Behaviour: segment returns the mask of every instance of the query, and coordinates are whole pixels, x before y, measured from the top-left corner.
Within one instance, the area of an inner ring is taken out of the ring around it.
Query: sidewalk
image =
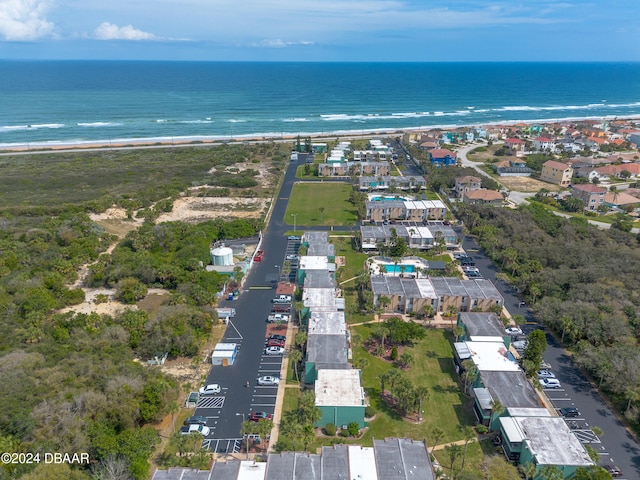
[[[276,402],[274,409],[273,420],[274,425],[270,435],[269,446],[269,452],[274,452],[273,448],[278,441],[279,433],[279,427],[281,418],[285,392],[285,389],[293,387],[299,388],[299,385],[293,385],[287,386],[286,382],[289,360],[286,354],[283,358],[280,374],[280,382],[278,388]],[[294,342],[295,337],[298,332],[298,326],[294,326],[290,324],[287,330],[285,345],[285,352],[289,352]]]

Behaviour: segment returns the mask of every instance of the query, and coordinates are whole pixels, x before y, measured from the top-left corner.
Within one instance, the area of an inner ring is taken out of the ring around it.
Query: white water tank
[[[233,252],[231,248],[227,247],[218,247],[211,250],[211,257],[213,265],[222,266],[228,266],[233,265]]]

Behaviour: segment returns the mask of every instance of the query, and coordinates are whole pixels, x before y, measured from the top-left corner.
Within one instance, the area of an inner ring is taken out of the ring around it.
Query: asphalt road
[[[568,420],[568,424],[575,429],[578,438],[591,444],[599,454],[601,465],[614,464],[620,467],[624,474],[623,479],[640,479],[640,446],[588,381],[561,347],[557,339],[547,331],[528,308],[520,306],[523,299],[505,282],[497,280],[495,274],[499,271],[491,260],[481,251],[472,237],[462,235],[458,228],[457,233],[463,240],[462,246],[474,260],[483,277],[492,281],[504,297],[505,306],[510,313],[523,315],[528,323],[522,327],[525,334],[535,329],[541,329],[546,332],[548,347],[544,356],[545,361],[551,365],[554,373],[561,383],[562,388],[544,390],[556,408],[575,407],[582,413],[579,417]],[[599,438],[592,435],[590,429],[593,425],[603,430],[603,435]]]
[[[257,386],[257,377],[265,375],[279,376],[283,356],[263,356],[266,334],[266,319],[271,310],[275,289],[251,289],[251,287],[270,287],[278,280],[286,254],[291,253],[293,248],[285,233],[294,228],[283,221],[292,186],[295,180],[295,168],[305,161],[302,157],[298,163],[291,162],[288,166],[279,195],[274,205],[268,226],[263,233],[262,249],[265,253],[262,262],[254,264],[246,278],[241,295],[234,301],[224,300],[218,303],[220,307],[234,307],[237,315],[230,321],[222,341],[240,345],[234,364],[228,367],[212,366],[205,384],[216,383],[221,385],[222,393],[214,399],[202,397],[194,414],[207,417],[211,433],[205,440],[205,446],[217,452],[239,452],[241,447],[240,427],[243,420],[251,411],[263,411],[273,414],[276,401],[277,387]],[[250,386],[246,387],[247,380]]]

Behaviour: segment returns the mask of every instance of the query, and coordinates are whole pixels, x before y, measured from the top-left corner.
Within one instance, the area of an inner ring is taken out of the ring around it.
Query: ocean
[[[363,134],[404,129],[587,118],[640,118],[640,63],[271,63],[98,61],[0,61],[0,147],[147,141],[170,142],[253,137],[280,137],[290,135]]]

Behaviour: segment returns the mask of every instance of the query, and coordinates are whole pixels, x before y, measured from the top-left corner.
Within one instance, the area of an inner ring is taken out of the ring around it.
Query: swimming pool
[[[369,198],[369,200],[374,201],[387,201],[398,200],[407,201],[407,198],[403,197],[393,196],[374,196]]]
[[[384,265],[387,273],[411,273],[415,272],[415,266],[413,265],[398,264],[398,265],[392,264],[394,265]]]

